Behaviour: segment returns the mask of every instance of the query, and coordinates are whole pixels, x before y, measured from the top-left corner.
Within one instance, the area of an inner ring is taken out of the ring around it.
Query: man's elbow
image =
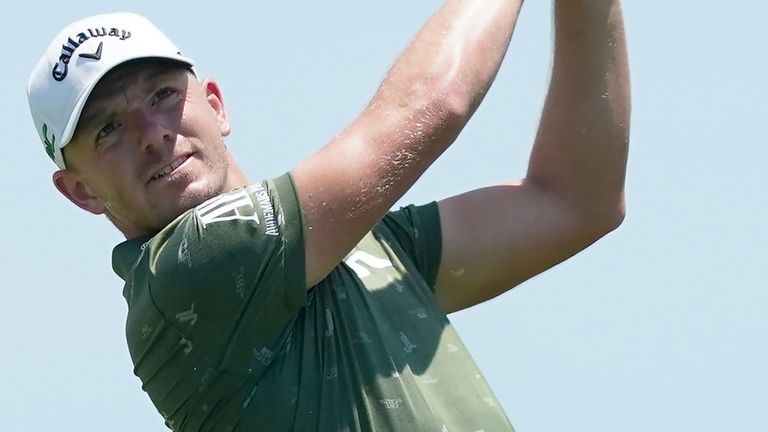
[[[435,140],[449,144],[455,141],[471,117],[471,113],[468,102],[461,96],[452,91],[450,87],[440,87],[429,94],[425,94],[418,100],[405,108],[411,111],[410,116],[417,118],[422,127],[423,136],[430,136]]]
[[[483,98],[484,94],[476,94],[470,91],[466,88],[466,84],[458,80],[453,80],[448,82],[442,83],[440,91],[441,101],[443,103],[449,118],[455,127],[463,127],[470,119],[476,110]]]
[[[626,215],[626,207],[623,198],[620,202],[602,208],[590,213],[588,217],[588,223],[590,226],[596,237],[595,240],[596,240],[604,236],[617,229],[624,222]]]

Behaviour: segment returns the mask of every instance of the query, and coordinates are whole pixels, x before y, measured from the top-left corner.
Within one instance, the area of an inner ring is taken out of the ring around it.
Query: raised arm
[[[448,0],[425,25],[405,50],[386,76],[376,94],[357,119],[327,145],[294,168],[292,172],[303,213],[308,287],[323,279],[408,189],[436,158],[453,142],[481,101],[495,77],[508,46],[523,0]]]
[[[436,290],[438,299],[447,311],[455,311],[489,299],[566,259],[589,245],[619,225],[624,216],[624,184],[629,137],[630,97],[628,64],[621,8],[619,0],[555,0],[555,58],[550,86],[526,177],[520,181],[473,191],[439,202],[443,235],[443,252]]]
[[[623,194],[629,138],[630,102],[629,73],[621,7],[619,0],[555,0],[555,59],[552,81],[529,166],[528,179],[536,182],[558,196],[577,212],[613,225],[623,214]]]

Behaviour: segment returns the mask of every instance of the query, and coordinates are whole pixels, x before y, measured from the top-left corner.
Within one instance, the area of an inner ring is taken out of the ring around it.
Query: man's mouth
[[[154,181],[166,176],[171,173],[186,162],[191,156],[190,154],[186,154],[176,159],[171,163],[167,165],[159,170],[151,177],[149,181]]]

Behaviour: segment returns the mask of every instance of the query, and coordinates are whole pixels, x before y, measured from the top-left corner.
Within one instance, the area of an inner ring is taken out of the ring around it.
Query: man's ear
[[[224,106],[221,92],[216,82],[210,78],[206,78],[202,83],[208,102],[215,112],[216,112],[218,125],[222,136],[228,136],[231,131],[231,125]]]
[[[73,203],[83,209],[94,214],[103,214],[106,209],[100,198],[96,196],[86,183],[74,171],[65,169],[57,171],[53,174],[53,182],[58,191]]]

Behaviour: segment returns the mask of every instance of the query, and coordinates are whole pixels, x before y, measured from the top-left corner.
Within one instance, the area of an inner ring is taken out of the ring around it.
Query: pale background
[[[768,207],[763,181],[768,154],[765,136],[768,65],[765,59],[767,3],[755,0],[646,0],[625,2],[634,94],[631,150],[627,189],[629,215],[621,228],[581,255],[500,298],[451,317],[519,432],[584,431],[768,431],[768,346],[768,285],[765,281]],[[106,220],[79,211],[56,192],[49,181],[54,165],[47,159],[30,120],[25,94],[26,77],[50,40],[67,22],[95,13],[129,9],[149,16],[199,64],[198,72],[218,78],[235,127],[229,145],[253,180],[279,175],[327,141],[351,120],[369,99],[389,65],[424,20],[441,4],[437,0],[370,2],[353,1],[204,3],[104,0],[99,2],[43,1],[8,2],[0,17],[3,94],[0,122],[4,136],[2,183],[6,189],[0,220],[3,229],[0,268],[0,430],[7,431],[166,431],[132,371],[123,332],[126,308],[120,280],[110,271],[111,248],[122,239]],[[546,87],[551,55],[551,1],[528,0],[506,62],[488,98],[455,145],[433,166],[400,203],[420,203],[523,175]]]

